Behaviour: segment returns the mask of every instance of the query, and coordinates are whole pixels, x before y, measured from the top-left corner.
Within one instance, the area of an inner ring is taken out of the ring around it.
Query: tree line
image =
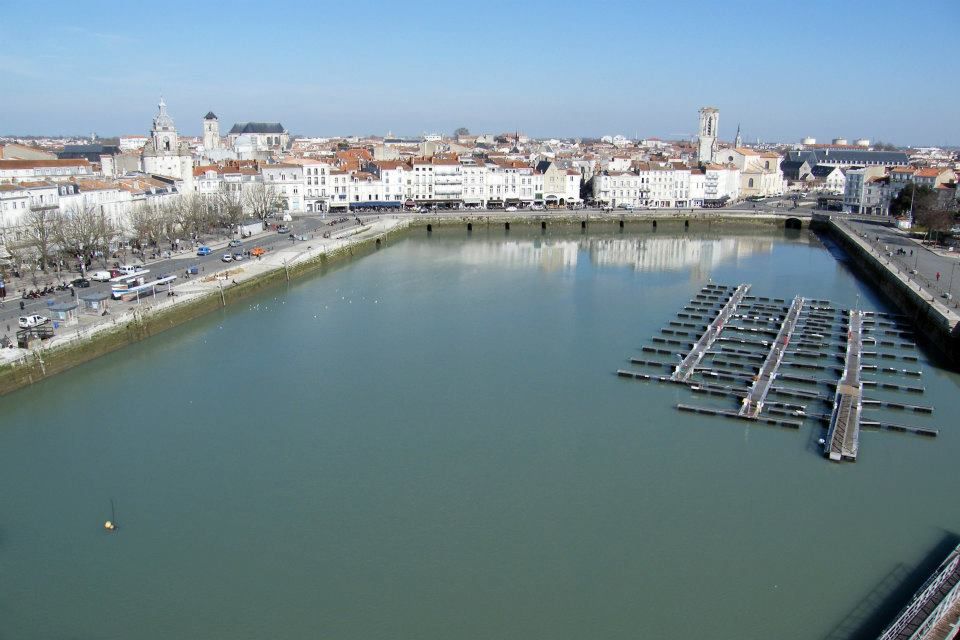
[[[181,239],[196,238],[220,230],[233,230],[244,218],[253,217],[263,221],[272,213],[286,208],[286,201],[272,186],[258,183],[243,191],[225,188],[214,194],[200,195],[187,193],[159,199],[155,202],[140,201],[131,208],[124,221],[113,220],[97,205],[83,207],[74,203],[63,209],[44,207],[31,208],[23,217],[21,240],[7,244],[12,263],[21,271],[32,272],[81,263],[88,266],[98,257],[104,263],[121,241],[129,241],[131,247],[140,250],[168,243],[172,245]]]

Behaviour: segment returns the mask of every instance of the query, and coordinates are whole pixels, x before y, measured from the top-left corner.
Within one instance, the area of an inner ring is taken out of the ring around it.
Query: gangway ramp
[[[858,311],[849,311],[850,317],[844,370],[837,387],[830,424],[824,446],[825,455],[832,461],[850,460],[855,462],[859,445],[860,419],[862,408],[862,385],[860,379],[862,340],[862,328],[863,312]]]

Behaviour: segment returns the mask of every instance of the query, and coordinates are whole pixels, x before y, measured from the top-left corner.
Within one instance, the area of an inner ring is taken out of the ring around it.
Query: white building
[[[304,170],[303,166],[297,164],[279,163],[281,164],[263,165],[261,171],[263,183],[285,201],[286,205],[285,211],[290,213],[305,211],[303,194],[305,189]]]
[[[852,213],[867,213],[870,208],[869,213],[875,213],[873,209],[877,204],[879,193],[879,185],[873,182],[876,179],[886,178],[886,171],[883,167],[873,166],[856,169],[851,169],[846,172],[843,207],[845,211]],[[867,189],[871,182],[873,191],[868,194]],[[887,183],[889,188],[889,179]]]
[[[704,205],[714,207],[722,206],[729,202],[734,202],[740,199],[740,170],[734,165],[708,164],[705,169]]]
[[[85,159],[65,159],[63,160],[0,160],[0,182],[34,181],[42,179],[51,180],[66,180],[78,177],[89,177],[93,175],[92,167],[89,161]]]
[[[715,162],[734,164],[740,171],[741,177],[740,193],[744,197],[759,196],[763,197],[783,194],[785,186],[784,176],[780,166],[783,159],[779,154],[772,152],[760,152],[747,147],[721,149],[716,153]]]
[[[148,136],[138,135],[119,136],[119,147],[122,152],[130,152],[134,151],[139,152],[149,140]]]

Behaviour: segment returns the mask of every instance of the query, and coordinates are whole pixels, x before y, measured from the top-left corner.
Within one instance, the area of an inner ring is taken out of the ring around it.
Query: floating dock
[[[696,293],[642,350],[644,356],[628,358],[631,365],[648,370],[617,369],[618,377],[685,386],[716,406],[699,406],[682,402],[675,407],[682,411],[797,429],[808,420],[822,430],[821,442],[825,456],[834,461],[858,459],[861,429],[913,434],[929,438],[937,436],[940,430],[929,426],[898,424],[873,413],[888,410],[928,415],[934,408],[901,401],[892,394],[924,394],[924,386],[890,381],[890,376],[921,377],[922,370],[880,366],[897,359],[919,364],[919,356],[893,352],[889,349],[916,349],[908,340],[913,334],[904,317],[844,309],[825,300],[797,296],[791,300],[750,295],[751,285],[745,282],[735,286],[709,284]],[[881,394],[874,398],[863,397],[864,387]],[[875,374],[863,380],[864,372]]]
[[[683,382],[689,380],[692,375],[709,348],[713,345],[725,325],[733,315],[737,307],[750,288],[750,284],[740,284],[733,292],[702,335],[693,346],[690,351],[677,367],[671,376],[673,380]]]

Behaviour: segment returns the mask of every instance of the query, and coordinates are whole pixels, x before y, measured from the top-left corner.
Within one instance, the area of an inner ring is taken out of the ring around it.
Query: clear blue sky
[[[239,120],[280,120],[291,132],[311,135],[449,132],[462,125],[474,132],[522,131],[535,136],[590,136],[608,134],[672,137],[695,132],[698,106],[719,107],[721,138],[732,139],[738,121],[747,139],[796,140],[803,136],[883,139],[902,144],[958,144],[957,1],[746,1],[702,2],[529,0],[309,2],[115,2],[5,3],[0,48],[0,133],[146,133],[161,91],[180,130],[198,135],[202,116],[211,109],[220,117],[222,132]]]

